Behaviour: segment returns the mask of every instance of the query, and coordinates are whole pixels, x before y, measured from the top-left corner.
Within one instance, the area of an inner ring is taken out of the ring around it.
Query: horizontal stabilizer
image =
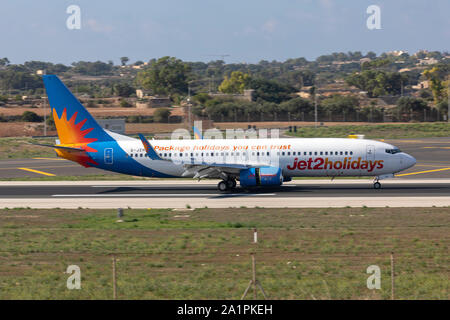
[[[80,151],[84,152],[87,151],[81,148],[77,148],[69,147],[54,145],[42,144],[34,143],[30,143],[28,144],[34,145],[48,147],[58,149],[70,151]]]

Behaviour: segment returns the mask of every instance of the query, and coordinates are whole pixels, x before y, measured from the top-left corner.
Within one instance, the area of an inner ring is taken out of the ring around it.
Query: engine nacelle
[[[241,187],[260,186],[280,186],[283,182],[283,178],[281,168],[277,167],[272,167],[268,166],[266,167],[256,168],[252,168],[244,170],[241,170],[239,179]]]

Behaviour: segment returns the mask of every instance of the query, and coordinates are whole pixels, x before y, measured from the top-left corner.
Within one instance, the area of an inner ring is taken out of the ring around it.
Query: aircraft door
[[[111,148],[105,148],[104,151],[104,163],[107,164],[113,164],[113,149]]]
[[[372,145],[368,145],[366,149],[366,160],[369,161],[374,161],[375,159],[375,147]]]

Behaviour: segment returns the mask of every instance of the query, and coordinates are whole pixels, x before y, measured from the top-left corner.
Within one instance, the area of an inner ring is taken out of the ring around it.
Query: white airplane
[[[415,159],[392,145],[383,142],[363,139],[329,138],[248,139],[207,139],[185,140],[154,140],[150,142],[142,135],[137,139],[115,133],[101,127],[56,75],[44,75],[44,82],[59,138],[58,144],[44,146],[53,147],[60,157],[74,161],[86,167],[94,167],[121,173],[147,177],[191,177],[197,179],[221,179],[217,186],[220,191],[235,189],[238,180],[243,188],[262,186],[279,186],[295,177],[322,177],[367,176],[374,177],[374,188],[381,188],[380,180],[394,177],[394,174],[411,167],[417,163]]]

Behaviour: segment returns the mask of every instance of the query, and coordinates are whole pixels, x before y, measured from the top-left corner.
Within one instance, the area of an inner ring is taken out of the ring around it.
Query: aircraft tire
[[[226,181],[220,181],[217,186],[218,190],[222,192],[224,192],[228,190],[228,186]]]
[[[233,179],[229,180],[226,181],[227,187],[229,189],[234,189],[236,186],[236,181]]]

